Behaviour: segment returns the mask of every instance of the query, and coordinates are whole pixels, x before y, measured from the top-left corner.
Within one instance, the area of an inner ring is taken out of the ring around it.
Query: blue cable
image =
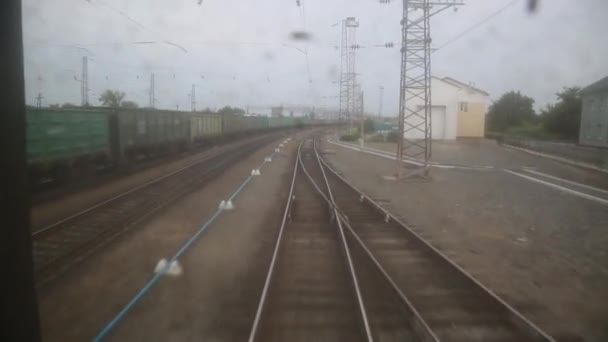
[[[223,208],[219,208],[213,215],[189,240],[185,242],[182,246],[162,269],[153,276],[122,309],[118,312],[110,322],[106,324],[102,330],[93,338],[94,342],[102,341],[105,337],[126,315],[157,282],[165,274],[172,262],[176,261],[198,238],[207,228],[210,224],[214,222],[217,218],[224,210]],[[230,201],[234,199],[251,180],[253,177],[250,175],[239,187],[232,195],[229,199]],[[257,169],[261,169],[266,163],[265,159],[258,167]],[[274,157],[275,152],[271,152],[270,158]]]

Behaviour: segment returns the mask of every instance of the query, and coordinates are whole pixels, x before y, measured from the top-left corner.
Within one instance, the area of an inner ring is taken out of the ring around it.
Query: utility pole
[[[154,108],[155,108],[156,99],[155,98],[155,75],[156,74],[152,73],[150,78],[149,97],[149,107]]]
[[[37,107],[39,108],[42,107],[42,102],[43,98],[42,93],[39,92],[37,97],[36,98]]]
[[[396,159],[396,178],[428,177],[430,169],[429,164],[431,152],[432,127],[431,122],[431,50],[430,17],[451,7],[465,4],[461,0],[403,0],[401,60],[399,112],[399,136]],[[419,159],[422,163],[421,167],[405,168],[404,158],[410,158]]]
[[[195,84],[192,84],[191,97],[191,111],[194,112],[196,111],[196,88]]]
[[[379,86],[379,105],[378,116],[381,117],[382,117],[383,103],[383,94],[384,88],[383,86]]]
[[[83,55],[82,64],[81,89],[81,102],[82,106],[89,106],[88,91],[88,57]]]

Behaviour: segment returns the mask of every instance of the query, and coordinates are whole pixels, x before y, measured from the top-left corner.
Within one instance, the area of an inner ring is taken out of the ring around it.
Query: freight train
[[[194,147],[235,138],[241,135],[263,132],[275,129],[301,127],[312,124],[311,120],[304,118],[221,115],[214,113],[186,112],[148,109],[68,109],[26,108],[27,134],[26,142],[30,179],[33,185],[50,180],[62,182],[71,177],[132,163],[155,156],[173,154]]]

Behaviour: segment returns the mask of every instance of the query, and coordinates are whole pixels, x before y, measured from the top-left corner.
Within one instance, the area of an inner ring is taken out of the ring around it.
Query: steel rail
[[[291,209],[293,202],[293,193],[300,159],[299,158],[303,141],[299,145],[296,159],[294,165],[294,169],[287,201],[277,239],[270,264],[269,269],[262,292],[250,334],[248,340],[250,342],[254,342],[255,340],[268,294],[271,281],[275,271],[275,267],[285,228]]]
[[[250,141],[238,143],[234,146],[230,146],[223,149],[219,149],[219,151],[214,151],[198,160],[179,169],[166,174],[140,185],[114,196],[110,198],[78,212],[56,222],[37,230],[30,235],[35,238],[42,234],[47,233],[62,224],[67,222],[114,201],[134,192],[159,182],[171,176],[205,162],[220,155],[237,149],[241,146],[252,142]],[[254,141],[261,140],[267,136],[265,136],[252,140]]]
[[[34,257],[37,279],[37,286],[41,287],[87,257],[172,203],[192,190],[188,178],[180,177],[180,172],[185,172],[189,175],[195,175],[193,181],[197,184],[203,184],[240,157],[246,154],[245,150],[255,150],[272,140],[276,136],[266,136],[249,141],[249,145],[242,143],[217,151],[185,167],[156,179],[93,207],[57,224],[51,229],[34,237]],[[153,198],[153,203],[146,204],[145,198],[151,196],[156,192],[155,187],[166,187],[166,182],[175,183],[169,193],[163,194],[163,198]],[[115,207],[121,210],[116,214],[127,220],[116,226],[117,219],[113,216],[107,216]],[[130,209],[123,202],[127,204],[132,201],[131,197],[139,199],[134,207]],[[103,217],[103,222],[89,220],[100,215]],[[59,238],[68,240],[56,240]]]
[[[370,204],[387,217],[397,223],[407,233],[419,242],[442,260],[450,265],[454,268],[462,275],[470,281],[480,290],[488,295],[498,304],[507,309],[511,322],[530,335],[530,337],[535,338],[541,341],[553,342],[556,340],[510,305],[457,264],[436,248],[420,236],[412,229],[395,216],[385,209],[378,203],[343,177],[335,169],[334,170],[324,158],[319,158],[324,167],[328,170],[336,177],[353,190],[360,195],[365,202]]]
[[[389,284],[409,312],[413,319],[410,322],[415,331],[417,332],[422,341],[428,341],[439,342],[439,339],[418,311],[392,278],[365,244],[358,234],[354,230],[347,219],[345,214],[340,211],[335,202],[334,201],[333,206],[336,211],[339,220],[341,220],[372,262],[376,266],[378,270]],[[320,167],[323,170],[322,160],[316,148],[316,142],[314,150]],[[331,188],[326,177],[325,178],[329,190]]]
[[[336,219],[340,236],[349,268],[352,278],[363,322],[368,341],[373,342],[373,337],[371,331],[370,326],[361,292],[355,267],[353,262],[348,244],[344,233],[344,229],[342,225],[342,220],[339,219],[339,214],[336,207],[331,188],[325,173],[320,163],[318,154],[316,152],[316,139],[313,139],[313,150],[314,152],[325,182],[330,200],[330,205],[333,211],[333,214]],[[302,164],[303,169],[305,169],[303,162]],[[308,178],[312,181],[312,178]]]
[[[304,141],[302,141],[298,148],[298,151],[294,168],[294,173],[290,190],[288,201],[286,205],[279,233],[273,254],[263,290],[256,314],[251,332],[248,341],[253,342],[255,341],[263,312],[273,274],[274,274],[275,267],[286,224],[289,216],[294,197],[293,194],[298,166],[302,167],[302,170],[307,176],[315,188],[327,203],[331,206],[331,202],[327,198],[323,191],[317,185],[312,179],[305,167],[301,157],[301,151]],[[367,318],[365,311],[361,311],[361,316],[364,321],[366,336],[369,342],[373,341]],[[362,303],[362,299],[356,277],[351,273],[352,278],[356,289],[358,302],[360,310],[364,310]],[[346,241],[343,232],[341,236],[345,244]],[[349,259],[349,266],[353,265],[352,260]]]

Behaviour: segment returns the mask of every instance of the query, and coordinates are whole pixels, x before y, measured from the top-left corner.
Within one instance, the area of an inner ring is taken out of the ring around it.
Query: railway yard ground
[[[409,314],[392,295],[393,291],[345,226],[358,232],[404,294],[408,296],[442,341],[456,340],[463,334],[451,325],[472,326],[500,340],[517,340],[517,329],[504,321],[504,309],[474,287],[449,265],[416,251],[410,261],[392,247],[416,245],[384,227],[382,220],[346,200],[348,191],[335,177],[325,180],[335,188],[336,203],[350,218],[331,213],[304,175],[303,168],[321,185],[324,175],[314,164],[312,140],[306,140],[297,179],[293,172],[300,142],[312,133],[299,131],[279,152],[273,152],[284,137],[267,144],[241,158],[212,179],[164,208],[74,266],[38,291],[43,338],[48,341],[77,341],[94,339],[108,323],[113,322],[103,339],[121,341],[241,341],[249,339],[253,323],[259,319],[259,340],[311,340],[315,336],[333,340],[364,340],[369,330],[377,341],[401,340],[415,335]],[[538,326],[559,341],[607,341],[608,263],[608,176],[506,148],[485,140],[435,143],[431,179],[395,182],[384,178],[396,171],[390,144],[366,144],[368,151],[359,151],[353,144],[337,143],[332,135],[317,140],[319,154],[341,175]],[[167,173],[178,170],[207,155],[214,149],[110,182],[99,190],[89,190],[35,207],[32,212],[33,225],[40,227]],[[161,258],[170,259],[191,237],[202,231],[179,258],[181,270],[177,275],[164,274],[147,287]],[[233,198],[235,209],[218,212],[218,203],[229,198],[259,165],[272,153],[274,158]],[[284,247],[278,248],[275,275],[267,277],[288,198],[293,200],[283,235]],[[478,315],[450,309],[467,300],[483,302]],[[439,315],[428,314],[435,307],[418,302],[425,296],[445,306]],[[435,279],[432,271],[448,267],[449,276],[439,277],[443,283],[424,284]],[[439,299],[417,290],[428,287],[445,295]],[[261,294],[265,293],[268,285],[267,306],[258,312]],[[503,335],[482,330],[494,324],[505,330]],[[407,275],[408,266],[420,276],[417,282]],[[135,297],[134,305],[123,315],[116,316]],[[352,261],[358,275],[352,275],[348,260]],[[461,341],[484,341],[483,335]],[[293,178],[295,198],[288,196]],[[360,309],[367,324],[358,324]],[[334,235],[318,227],[336,228]],[[478,316],[490,311],[491,320]],[[349,294],[354,291],[361,296],[346,296],[340,289]],[[454,298],[458,292],[471,297]],[[343,222],[339,231],[334,221]],[[204,226],[210,218],[216,218],[210,225]]]
[[[248,332],[253,316],[238,318],[242,308],[238,307],[238,299],[257,289],[248,285],[263,284],[264,273],[253,274],[254,263],[267,263],[270,254],[265,258],[263,246],[273,241],[264,241],[258,233],[262,232],[271,237],[278,227],[282,210],[281,205],[285,198],[282,179],[291,172],[290,154],[295,150],[293,141],[284,152],[276,155],[261,171],[262,175],[255,178],[234,201],[236,209],[223,215],[210,227],[182,259],[183,275],[175,279],[164,279],[133,311],[111,336],[118,340],[193,340],[197,336],[209,336],[238,333],[234,329],[240,323]],[[110,244],[101,252],[93,255],[74,267],[66,274],[39,291],[39,297],[43,337],[47,341],[74,341],[89,340],[143,287],[153,274],[156,265],[161,258],[170,258],[216,211],[220,202],[230,196],[260,162],[274,150],[278,142],[262,148],[241,160],[206,185],[177,201],[136,229]],[[229,335],[224,335],[219,340],[230,339]],[[229,320],[232,326],[225,325]]]
[[[144,184],[164,175],[184,168],[212,154],[222,147],[233,145],[256,139],[255,137],[238,139],[230,143],[214,145],[210,147],[192,151],[179,156],[160,158],[134,172],[130,172],[126,174],[107,177],[96,185],[93,181],[91,186],[81,186],[81,190],[62,194],[58,191],[59,195],[54,195],[52,200],[45,200],[35,204],[31,211],[31,223],[34,230],[46,226],[123,192]],[[43,193],[40,197],[45,197]]]
[[[589,341],[603,341],[607,339],[608,262],[608,202],[599,202],[557,189],[535,180],[557,185],[604,200],[608,199],[608,175],[593,171],[589,171],[500,146],[493,141],[472,141],[436,142],[433,147],[434,161],[447,165],[493,167],[486,169],[455,169],[432,167],[431,180],[394,183],[384,177],[395,173],[395,160],[358,151],[351,145],[347,148],[325,141],[326,158],[348,179],[364,192],[378,200],[385,208],[399,216],[425,238],[491,289],[554,336],[569,340],[577,336]],[[387,143],[369,143],[365,147],[394,152],[396,147]],[[545,176],[554,176],[590,186],[595,189],[581,187]],[[538,173],[526,173],[531,179],[520,177],[504,170],[521,173],[524,167]]]

